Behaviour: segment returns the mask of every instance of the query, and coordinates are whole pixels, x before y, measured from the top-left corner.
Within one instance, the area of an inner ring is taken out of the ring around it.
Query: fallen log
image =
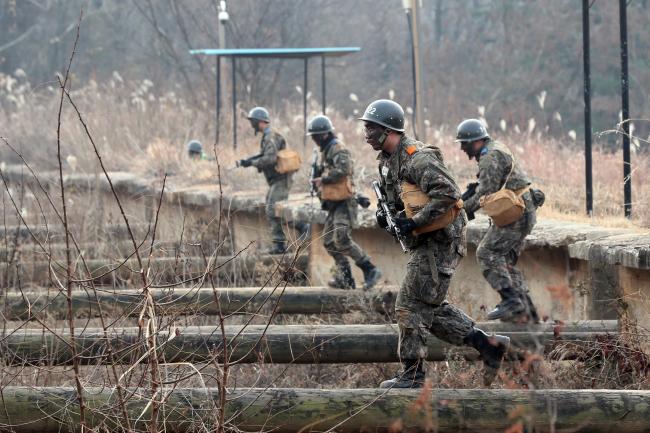
[[[296,281],[303,281],[308,268],[308,256],[302,255],[298,257],[292,269],[287,267],[293,260],[293,256],[265,255],[261,256],[249,255],[235,256],[220,256],[210,261],[201,257],[159,257],[151,261],[148,276],[153,286],[199,279],[210,270],[218,279],[217,283],[229,283],[233,281],[240,280],[250,283],[256,272],[268,274],[279,264],[282,273],[290,272]],[[132,258],[123,263],[117,260],[106,260],[102,259],[86,260],[90,275],[86,273],[80,262],[76,260],[76,270],[72,280],[83,281],[92,280],[97,284],[136,283],[141,282],[140,271],[136,258]],[[62,262],[42,262],[0,263],[0,285],[7,287],[20,280],[20,284],[46,285],[65,278],[65,269]]]
[[[183,362],[203,363],[214,360],[223,361],[226,353],[230,362],[251,363],[261,362],[274,363],[373,363],[398,362],[397,354],[398,334],[396,325],[230,325],[225,327],[225,339],[219,327],[204,326],[172,327],[159,332],[157,353],[162,363]],[[66,365],[72,362],[72,342],[69,332],[65,330],[55,333],[31,329],[7,330],[5,339],[0,341],[0,350],[5,363],[9,365]],[[554,348],[558,342],[572,342],[576,351],[580,349],[580,343],[588,344],[598,336],[616,333],[616,321],[603,321],[600,332],[593,327],[587,332],[582,331],[578,322],[574,327],[566,326],[560,334],[542,324],[537,332],[502,332],[511,338],[513,348],[523,348],[540,352]],[[141,356],[146,346],[138,328],[117,328],[108,330],[109,341],[117,363],[130,363],[147,360]],[[77,351],[83,364],[107,364],[107,342],[101,329],[87,329],[76,330],[75,337]],[[432,336],[428,340],[428,361],[441,361],[447,359],[450,353],[472,360],[478,359],[478,353],[471,347],[455,347]],[[486,323],[479,325],[489,332],[491,325]],[[563,354],[563,359],[570,359],[572,354],[568,352]]]
[[[650,430],[650,391],[622,390],[574,390],[436,389],[428,391],[416,390],[344,389],[272,389],[255,388],[229,390],[223,411],[230,427],[247,432],[271,431],[279,433],[335,431],[341,433],[404,431],[435,431],[441,433],[471,432],[494,433],[508,431],[525,431],[541,433],[563,431],[591,433],[642,433]],[[81,430],[76,389],[69,387],[4,387],[0,413],[0,425],[16,433],[53,433]],[[163,392],[157,427],[169,433],[193,431],[200,426],[203,432],[215,430],[220,398],[218,390],[211,388],[172,388]],[[86,388],[82,394],[87,426],[97,430],[124,431],[126,426],[115,388]],[[146,431],[151,419],[150,391],[143,389],[127,389],[125,393],[130,397],[124,406],[133,428],[138,431]]]
[[[392,312],[394,307],[395,289],[386,288],[379,292],[348,291],[321,287],[233,288],[186,288],[153,289],[149,291],[157,307],[158,315],[198,314],[203,315],[258,313],[269,313],[275,308],[277,314],[341,314],[352,311],[374,311],[382,313]],[[142,290],[128,289],[108,290],[99,288],[96,294],[89,291],[75,290],[72,295],[73,310],[76,318],[98,317],[101,310],[105,317],[118,317],[124,315],[137,316],[140,310],[136,308],[143,300]],[[64,320],[67,316],[67,296],[63,293],[42,288],[25,293],[10,293],[0,300],[0,308],[6,320],[29,320],[43,316]]]

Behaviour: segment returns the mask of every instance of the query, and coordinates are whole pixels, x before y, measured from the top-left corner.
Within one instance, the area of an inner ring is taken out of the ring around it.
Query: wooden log
[[[396,325],[269,325],[230,325],[225,327],[225,341],[219,327],[205,326],[166,329],[158,334],[160,362],[209,362],[214,359],[223,361],[225,343],[230,362],[253,363],[261,361],[269,363],[361,363],[398,362],[397,354],[398,334]],[[65,365],[72,363],[71,340],[67,331],[62,330],[56,335],[41,330],[21,329],[6,331],[7,336],[0,343],[0,350],[7,365]],[[503,332],[511,338],[513,347],[542,351],[555,346],[558,341],[576,343],[592,341],[596,336],[616,333],[616,321],[603,321],[601,331],[582,332],[579,323],[572,327],[566,326],[560,335],[556,335],[553,330],[543,326],[537,332]],[[145,345],[138,328],[120,328],[109,330],[110,343],[118,363],[132,363],[139,358]],[[77,330],[75,339],[81,362],[85,364],[102,364],[108,361],[106,357],[107,343],[101,329],[88,329]],[[428,361],[443,361],[452,353],[473,361],[478,358],[478,353],[471,347],[455,347],[432,336],[428,340]],[[490,324],[480,324],[485,330],[490,331]]]
[[[4,239],[6,237],[10,242],[16,237],[22,242],[26,241],[31,242],[34,236],[40,242],[47,242],[53,240],[61,242],[64,241],[65,231],[61,224],[47,226],[43,225],[31,225],[27,227],[24,225],[20,225],[4,227],[0,227],[0,238]],[[128,239],[128,231],[125,224],[107,224],[89,232],[90,233],[95,233],[102,239],[109,240],[116,239]],[[132,224],[131,228],[136,236],[146,233],[148,226],[145,224]],[[78,234],[78,227],[71,227],[71,231]]]
[[[261,256],[243,255],[234,258],[230,256],[218,256],[209,267],[219,279],[218,283],[228,283],[239,280],[250,283],[256,271],[267,274],[279,264],[283,272],[288,272],[288,266],[293,260],[293,256],[265,255]],[[186,281],[199,278],[207,272],[208,267],[203,257],[162,257],[152,260],[148,278],[152,283],[152,287],[169,283]],[[21,284],[45,285],[52,283],[54,271],[61,281],[65,276],[65,270],[61,263],[42,261],[44,262],[23,262],[15,264],[0,263],[0,286],[10,286],[19,280]],[[96,284],[141,282],[137,260],[132,258],[120,265],[121,261],[99,259],[87,260],[86,263]],[[296,281],[303,281],[308,268],[308,257],[304,255],[298,257],[292,270]],[[79,280],[88,279],[80,263],[77,263],[77,276],[72,278]],[[16,276],[16,271],[20,278]]]
[[[229,389],[224,410],[229,426],[245,432],[271,431],[279,433],[336,431],[342,433],[403,431],[408,432],[433,431],[441,433],[471,432],[494,433],[507,431],[601,433],[641,433],[650,431],[650,391],[626,390],[575,390],[437,389],[431,390],[327,389]],[[4,387],[0,413],[0,424],[16,433],[57,433],[61,431],[80,431],[79,414],[76,390],[70,387]],[[219,391],[213,388],[172,388],[165,392],[158,421],[160,429],[170,433],[194,431],[199,425],[204,432],[216,430],[217,409],[219,404]],[[83,393],[88,427],[99,430],[124,431],[125,423],[115,389],[86,387]],[[125,406],[133,428],[144,432],[151,418],[150,395],[146,389],[128,389],[129,398]]]
[[[393,311],[396,288],[385,288],[380,292],[349,291],[320,287],[254,288],[185,288],[151,289],[150,292],[160,315],[187,314],[218,315],[220,310],[222,314],[270,313],[277,304],[276,314],[340,314],[352,311],[373,311],[384,313]],[[137,316],[140,312],[135,307],[143,301],[142,291],[130,289],[99,289],[96,295],[87,291],[75,290],[72,296],[73,308],[76,318],[99,317],[99,303],[105,316],[116,317],[123,315]],[[0,300],[0,308],[6,320],[28,320],[45,315],[57,319],[67,318],[67,299],[64,293],[43,288],[29,293],[10,293]]]

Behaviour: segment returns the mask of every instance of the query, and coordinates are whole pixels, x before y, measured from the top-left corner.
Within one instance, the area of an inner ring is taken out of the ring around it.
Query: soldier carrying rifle
[[[311,184],[314,189],[318,191],[321,202],[321,207],[328,212],[323,231],[324,245],[329,255],[334,259],[336,266],[336,271],[333,279],[327,283],[331,287],[353,290],[356,286],[348,259],[349,256],[363,272],[364,278],[363,289],[371,289],[379,280],[382,272],[371,262],[370,258],[351,237],[352,226],[356,218],[358,202],[366,207],[369,205],[369,199],[358,199],[355,194],[353,182],[353,174],[354,164],[349,151],[334,134],[334,128],[328,116],[321,115],[315,117],[310,120],[307,133],[321,150],[321,163],[313,165]]]
[[[395,224],[394,234],[402,239],[410,258],[395,304],[395,309],[399,330],[399,356],[403,366],[394,378],[381,383],[380,388],[414,388],[423,386],[425,376],[423,365],[427,355],[427,338],[430,333],[444,341],[458,346],[467,345],[478,350],[484,363],[484,384],[489,385],[494,379],[509,345],[509,337],[497,335],[490,336],[475,326],[474,321],[461,310],[448,302],[446,298],[451,279],[456,267],[465,253],[466,218],[458,186],[443,161],[440,149],[422,143],[404,135],[404,111],[400,105],[390,100],[376,100],[367,107],[363,116],[365,140],[378,153],[380,184],[389,213],[377,210],[377,222],[382,227],[388,227],[388,220]]]

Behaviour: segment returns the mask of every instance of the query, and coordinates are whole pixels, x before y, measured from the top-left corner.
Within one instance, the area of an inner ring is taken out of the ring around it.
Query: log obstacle
[[[65,236],[65,230],[63,225],[58,224],[46,226],[44,225],[31,225],[28,227],[22,224],[12,226],[0,227],[0,238],[9,240],[18,239],[23,242],[26,241],[33,241],[35,237],[39,242],[47,242],[54,240],[62,241]],[[88,227],[86,231],[88,235],[93,234],[107,240],[116,239],[128,239],[129,234],[126,225],[122,224],[108,224],[95,228]],[[147,224],[131,224],[131,228],[135,236],[139,236],[147,232],[148,228]],[[79,227],[70,224],[70,231],[78,235]]]
[[[371,292],[340,290],[321,287],[233,288],[186,288],[151,289],[150,293],[158,308],[159,315],[181,314],[223,315],[250,313],[270,313],[274,308],[277,314],[341,314],[353,311],[374,311],[382,313],[393,312],[396,287]],[[72,296],[73,310],[77,318],[99,317],[99,304],[105,317],[136,316],[140,313],[137,306],[143,301],[142,290],[123,289],[111,290],[99,288],[96,294],[86,291],[75,290]],[[62,320],[67,317],[67,296],[63,293],[42,288],[28,293],[10,293],[0,300],[0,308],[6,320],[29,320],[35,317],[47,316]]]
[[[293,260],[293,256],[265,255],[242,255],[237,257],[227,256],[220,256],[207,263],[203,257],[159,257],[151,261],[149,275],[153,285],[197,279],[211,269],[221,283],[231,281],[236,277],[244,280],[252,278],[257,270],[264,273],[270,273],[278,263],[283,273]],[[10,286],[18,280],[17,273],[21,284],[46,285],[52,283],[54,271],[61,281],[65,276],[64,262],[23,262],[15,264],[0,263],[0,286]],[[95,259],[86,261],[90,274],[90,278],[83,270],[81,263],[76,262],[77,276],[72,278],[78,280],[87,280],[91,278],[97,284],[111,284],[117,282],[141,281],[137,260],[132,258],[125,262],[114,260]],[[303,280],[308,268],[308,256],[302,255],[297,258],[292,270],[297,281]]]
[[[230,426],[246,432],[272,431],[278,433],[337,431],[341,433],[404,431],[435,431],[441,433],[471,432],[494,433],[508,431],[611,433],[641,433],[650,431],[650,391],[624,390],[575,390],[437,389],[432,390],[324,389],[240,388],[228,391],[224,412]],[[57,433],[61,431],[81,431],[76,389],[66,387],[4,387],[0,409],[0,425],[16,433]],[[160,393],[164,398],[160,409],[159,430],[174,433],[193,431],[200,426],[202,432],[215,430],[220,393],[214,388],[171,388]],[[125,431],[125,422],[115,388],[93,388],[87,387],[83,393],[87,426],[98,430]],[[129,396],[124,406],[133,429],[144,432],[151,419],[150,391],[143,389],[126,389],[125,394]]]
[[[231,325],[225,326],[225,339],[219,327],[206,326],[172,327],[158,333],[157,355],[162,363],[183,362],[203,363],[215,360],[223,361],[226,352],[230,362],[251,363],[261,362],[272,363],[376,363],[397,362],[398,326],[388,325]],[[0,341],[0,352],[6,365],[66,365],[72,362],[72,341],[68,332],[64,330],[56,334],[38,329],[7,330],[5,338]],[[579,351],[582,343],[588,344],[598,336],[616,333],[617,321],[599,321],[600,329],[596,323],[590,323],[583,327],[581,322],[565,325],[560,332],[552,325],[539,325],[536,329],[528,328],[524,331],[511,325],[510,331],[503,329],[503,325],[494,327],[489,323],[478,324],[487,331],[501,327],[500,333],[510,336],[513,348],[525,348],[539,352],[552,349],[560,342],[571,342],[574,349]],[[145,361],[141,356],[146,346],[138,328],[120,328],[107,330],[116,363],[132,363],[136,360]],[[107,364],[107,341],[102,330],[88,328],[76,331],[75,341],[81,364]],[[432,336],[428,340],[428,361],[443,361],[452,353],[474,361],[479,354],[471,347],[454,347]],[[572,353],[565,353],[565,358],[570,360]]]

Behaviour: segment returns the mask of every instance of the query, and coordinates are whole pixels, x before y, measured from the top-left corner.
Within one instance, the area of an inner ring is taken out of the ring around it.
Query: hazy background
[[[477,106],[486,106],[486,121],[495,128],[503,118],[507,126],[524,128],[531,117],[551,135],[561,137],[571,130],[583,137],[581,2],[577,0],[427,0],[422,2],[421,23],[427,117],[432,124],[455,124],[464,117],[477,116]],[[218,48],[217,0],[0,0],[0,72],[11,76],[22,69],[34,89],[53,80],[55,72],[62,70],[67,61],[80,9],[85,8],[85,18],[74,70],[78,87],[90,79],[106,83],[116,70],[125,80],[151,80],[158,95],[171,90],[193,104],[214,108],[214,57],[190,56],[189,48]],[[226,38],[228,48],[361,46],[361,53],[328,61],[328,103],[348,116],[361,109],[370,101],[394,91],[396,100],[406,106],[412,104],[411,59],[407,22],[400,0],[240,0],[227,2],[230,19]],[[620,105],[618,1],[594,0],[591,10],[593,124],[595,132],[612,128],[618,120]],[[302,85],[302,61],[240,60],[237,68],[239,92],[243,107],[259,103],[279,110],[285,101],[301,103],[301,96],[295,88]],[[650,87],[650,8],[647,0],[631,0],[628,8],[631,117],[647,119]],[[311,96],[320,102],[320,59],[315,59],[310,70]],[[645,139],[650,133],[648,125],[637,121],[635,134]],[[360,102],[350,101],[349,93],[356,93]],[[538,98],[546,91],[542,111]],[[611,137],[610,146],[618,141]]]

